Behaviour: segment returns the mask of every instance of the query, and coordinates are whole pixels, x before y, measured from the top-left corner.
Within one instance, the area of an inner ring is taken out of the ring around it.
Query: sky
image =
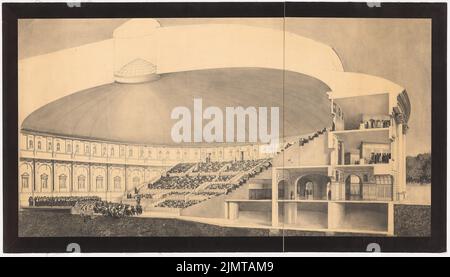
[[[185,19],[158,19],[162,27],[178,25],[220,23],[248,25],[283,30],[307,37],[324,43],[332,47],[336,51],[342,62],[345,71],[365,73],[382,77],[397,83],[406,89],[410,98],[412,108],[407,137],[407,155],[415,155],[419,153],[430,152],[431,146],[431,21],[427,19],[380,19],[304,18],[263,18]],[[112,31],[128,19],[27,19],[19,21],[19,59],[27,58],[106,39],[112,38]]]

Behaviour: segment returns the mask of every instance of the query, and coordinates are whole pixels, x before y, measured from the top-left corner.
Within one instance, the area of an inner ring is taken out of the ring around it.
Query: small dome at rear
[[[160,75],[156,74],[157,66],[143,59],[137,58],[123,66],[123,67],[114,74],[116,82],[123,83],[138,83],[150,81],[158,79]]]

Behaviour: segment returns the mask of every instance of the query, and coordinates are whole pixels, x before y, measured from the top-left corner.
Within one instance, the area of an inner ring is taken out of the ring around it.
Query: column
[[[55,186],[55,171],[54,160],[51,161],[52,167],[52,179],[51,192],[52,197],[54,192]]]
[[[88,166],[88,170],[87,183],[87,187],[88,195],[90,194],[91,190],[91,165],[89,162]]]
[[[74,183],[73,185],[74,177],[73,162],[71,162],[71,170],[69,187],[70,195],[72,195],[73,189]],[[73,144],[72,145],[73,147]]]
[[[328,229],[338,229],[343,221],[345,216],[345,203],[328,202]]]
[[[225,201],[224,206],[224,210],[225,208],[224,213],[224,217],[225,219],[229,219],[229,202],[227,201]]]
[[[387,224],[387,231],[389,235],[393,236],[394,234],[395,221],[394,220],[394,203],[392,202],[390,202],[386,205],[388,205]]]
[[[296,202],[290,203],[285,202],[284,205],[284,213],[285,223],[288,224],[294,224],[296,223],[297,215],[297,204]]]
[[[229,219],[232,220],[237,220],[239,217],[239,204],[236,202],[229,202]]]
[[[277,173],[277,169],[273,168],[272,171],[272,226],[274,227],[278,226],[279,222],[278,215],[278,194]]]

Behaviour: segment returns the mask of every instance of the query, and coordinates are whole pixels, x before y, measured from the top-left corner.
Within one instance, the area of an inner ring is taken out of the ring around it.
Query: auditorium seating
[[[189,163],[180,163],[171,168],[165,175],[152,184],[148,184],[147,192],[138,193],[144,198],[150,198],[154,200],[152,206],[162,208],[178,208],[182,209],[199,203],[208,199],[232,192],[243,184],[249,179],[271,166],[271,158],[263,159],[239,161],[213,162]],[[239,176],[237,180],[232,178]]]
[[[186,208],[195,204],[199,203],[199,201],[197,200],[174,200],[168,199],[161,202],[156,206],[158,207],[173,208],[177,208],[181,209]]]
[[[205,182],[209,182],[213,180],[217,176],[211,175],[199,175],[197,176],[164,176],[160,178],[160,179],[150,186],[151,189],[195,189],[201,184]]]
[[[184,173],[186,172],[196,164],[194,163],[180,163],[170,169],[168,172],[169,173]]]
[[[219,175],[215,181],[224,182],[229,180],[235,176],[233,175],[220,175],[220,177]]]
[[[205,172],[203,173],[215,172],[219,171],[222,167],[228,163],[229,162],[201,162],[196,165],[196,168],[194,168],[193,172],[197,173],[198,172]]]

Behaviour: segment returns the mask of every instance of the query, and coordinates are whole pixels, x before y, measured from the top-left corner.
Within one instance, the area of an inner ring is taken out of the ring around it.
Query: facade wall
[[[109,200],[119,200],[129,191],[159,177],[170,167],[181,162],[196,162],[205,161],[207,157],[212,161],[232,161],[244,159],[249,160],[269,157],[270,154],[260,152],[260,145],[243,145],[205,148],[167,147],[128,144],[78,139],[23,131],[20,135],[19,189],[21,205],[27,205],[29,196],[97,196]]]

